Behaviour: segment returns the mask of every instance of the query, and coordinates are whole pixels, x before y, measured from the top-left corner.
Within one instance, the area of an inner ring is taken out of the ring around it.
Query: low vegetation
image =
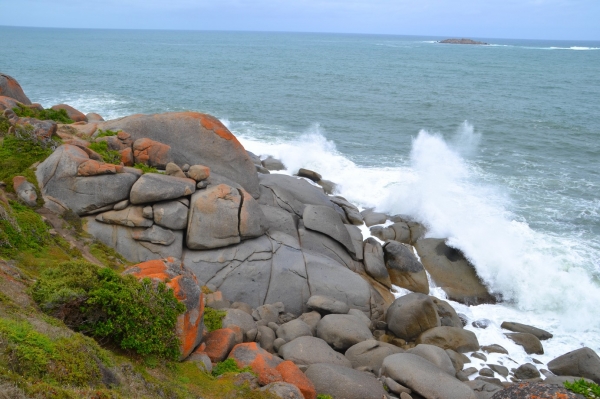
[[[148,278],[138,281],[134,276],[121,276],[111,269],[100,267],[84,261],[73,261],[60,264],[57,268],[46,269],[32,288],[32,296],[43,311],[61,320],[70,328],[101,340],[106,340],[125,350],[130,350],[140,355],[152,355],[176,360],[179,356],[180,343],[175,333],[177,316],[185,311],[185,306],[175,298],[172,290],[168,289],[164,283],[154,285]]]
[[[136,168],[140,170],[144,173],[156,173],[159,171],[155,168],[142,163],[136,163],[134,166],[134,168]]]
[[[69,124],[75,122],[70,119],[65,109],[56,110],[50,109],[45,109],[41,110],[25,106],[25,105],[20,104],[16,107],[12,109],[18,117],[27,117],[34,118],[40,120],[52,120],[59,123],[64,124]]]
[[[109,149],[107,141],[101,141],[95,142],[90,143],[89,148],[97,153],[102,157],[104,162],[112,164],[120,164],[121,160],[121,156],[118,151]]]
[[[588,382],[583,379],[575,381],[571,383],[565,380],[564,384],[565,388],[575,393],[581,394],[589,399],[596,399],[600,398],[600,385],[592,382]]]
[[[236,361],[233,359],[227,359],[223,361],[218,363],[214,367],[212,371],[212,375],[216,377],[216,376],[220,376],[224,374],[229,373],[237,374],[243,372],[251,372],[251,368],[247,367],[240,369],[237,365]]]
[[[221,310],[214,309],[209,307],[205,307],[204,314],[204,323],[206,328],[208,332],[211,332],[222,328],[222,319],[226,316],[226,312]]]
[[[95,137],[98,138],[103,137],[116,136],[118,133],[118,131],[106,130],[98,129],[98,132]]]

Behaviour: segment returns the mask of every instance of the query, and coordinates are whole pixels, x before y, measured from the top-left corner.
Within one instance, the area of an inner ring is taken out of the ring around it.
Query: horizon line
[[[387,33],[344,32],[334,31],[291,31],[269,30],[231,30],[209,29],[188,29],[166,28],[101,28],[79,27],[32,26],[14,25],[0,25],[0,28],[46,29],[85,30],[128,31],[156,31],[179,32],[211,32],[234,33],[276,33],[299,34],[325,34],[377,36],[390,36],[415,37],[459,39],[463,38],[468,39],[479,39],[512,40],[545,41],[554,41],[571,42],[575,41],[586,42],[600,42],[600,39],[559,39],[547,38],[543,39],[500,37],[470,36],[468,35],[435,35],[413,34]]]

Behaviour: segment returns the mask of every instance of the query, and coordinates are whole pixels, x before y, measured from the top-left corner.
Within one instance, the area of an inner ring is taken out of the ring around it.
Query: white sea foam
[[[106,120],[114,119],[135,113],[135,109],[129,100],[118,97],[107,93],[89,92],[84,92],[75,94],[71,93],[63,93],[50,97],[40,97],[39,101],[45,107],[49,107],[56,104],[65,103],[86,114],[91,112],[98,113]]]
[[[600,289],[597,279],[592,276],[598,269],[596,249],[581,242],[580,237],[536,232],[528,226],[523,217],[512,213],[513,203],[503,188],[484,183],[485,172],[466,161],[476,149],[481,137],[470,124],[464,123],[455,135],[446,141],[441,135],[422,131],[413,139],[409,164],[392,167],[360,167],[338,152],[334,143],[324,137],[319,126],[315,125],[298,137],[283,131],[274,135],[276,129],[263,136],[249,125],[237,130],[240,125],[228,123],[247,149],[259,155],[272,155],[285,161],[289,175],[301,167],[317,170],[327,179],[335,181],[342,196],[363,207],[375,207],[380,211],[409,215],[427,225],[429,236],[449,239],[449,244],[462,250],[473,263],[479,274],[492,290],[503,295],[506,303],[499,305],[484,305],[470,308],[452,303],[472,320],[485,317],[492,320],[495,327],[488,330],[475,329],[483,344],[498,343],[508,348],[517,361],[531,361],[530,357],[503,336],[499,326],[503,320],[519,321],[547,329],[555,334],[555,338],[544,343],[546,356],[536,356],[544,361],[584,345],[600,350],[600,320],[597,316],[597,305],[600,301]]]

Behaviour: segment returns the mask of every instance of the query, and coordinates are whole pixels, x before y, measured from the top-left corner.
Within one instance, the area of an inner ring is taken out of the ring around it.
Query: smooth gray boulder
[[[509,371],[507,367],[501,365],[495,364],[487,364],[488,367],[496,373],[497,373],[505,378],[507,378],[509,373]]]
[[[306,371],[306,377],[312,382],[315,387],[316,391],[323,394],[330,395],[334,398],[355,399],[384,399],[388,397],[387,393],[384,389],[382,384],[378,379],[373,376],[363,372],[337,365],[329,364],[312,364]]]
[[[84,215],[104,210],[109,210],[114,204],[129,198],[130,190],[139,177],[134,173],[121,173],[90,176],[78,176],[79,165],[90,159],[87,153],[79,147],[67,144],[59,147],[43,162],[37,167],[36,176],[40,190],[47,207],[56,212],[61,213],[70,210],[79,215]]]
[[[361,214],[367,227],[370,227],[374,225],[381,224],[385,223],[387,219],[387,215],[375,211],[371,209],[366,209],[361,212]]]
[[[356,261],[353,257],[342,244],[330,237],[322,233],[305,228],[302,220],[300,220],[298,224],[298,235],[301,246],[303,250],[309,251],[323,255],[331,259],[336,262],[346,266],[349,269],[355,272],[361,273],[363,269],[362,263]]]
[[[264,205],[260,205],[262,211],[264,216],[263,222],[268,233],[277,231],[282,232],[294,238],[299,242],[298,235],[298,222],[299,218],[295,214],[288,212],[277,206]]]
[[[323,315],[330,314],[347,314],[350,309],[346,303],[323,295],[313,295],[308,299],[307,304],[308,308],[316,311]]]
[[[245,333],[253,329],[257,329],[256,323],[252,317],[252,316],[242,310],[238,309],[228,309],[225,316],[222,320],[222,327],[227,328],[230,326],[238,326]]]
[[[379,242],[370,236],[364,242],[364,247],[363,251],[365,271],[378,282],[391,289],[391,281],[389,273],[385,265],[384,252],[383,248]]]
[[[515,378],[522,380],[536,378],[540,377],[540,373],[535,365],[530,363],[525,364],[521,365],[515,370],[514,369],[514,374]]]
[[[218,119],[212,116],[195,112],[175,112],[150,115],[133,115],[98,124],[98,129],[115,131],[120,129],[129,133],[134,141],[141,138],[148,138],[170,146],[172,159],[179,165],[187,164],[192,165],[201,164],[209,167],[212,174],[219,174],[239,184],[255,198],[259,195],[257,174],[254,165],[243,147],[236,138]]]
[[[303,313],[298,319],[303,321],[304,322],[310,327],[311,335],[315,336],[316,332],[316,328],[318,324],[322,317],[320,313],[316,311],[310,311],[312,312]]]
[[[437,298],[432,297],[432,299],[437,308],[437,311],[440,318],[441,326],[447,326],[454,327],[463,328],[462,322],[460,318],[452,306],[447,302]]]
[[[414,354],[406,353],[401,353],[389,356],[384,359],[382,366],[382,374],[407,387],[427,399],[477,399],[474,392],[469,387],[430,362],[421,357]]]
[[[386,319],[388,325],[388,329],[394,333],[394,335],[407,341],[412,341],[425,331],[441,326],[440,318],[439,318],[436,307],[431,297],[420,293],[412,293],[407,295],[397,298],[388,309]]]
[[[241,196],[241,205],[239,211],[239,235],[242,240],[262,236],[266,230],[264,222],[265,217],[259,204],[249,193],[240,188],[239,192]]]
[[[444,326],[440,326],[427,330],[420,335],[416,341],[417,344],[428,344],[437,346],[443,349],[451,349],[459,353],[469,352],[478,350],[480,346],[476,336],[473,332],[461,328]]]
[[[333,196],[329,198],[331,202],[341,207],[344,211],[349,222],[354,225],[362,225],[364,222],[363,217],[357,207],[352,204],[342,197],[338,196]]]
[[[398,353],[404,353],[404,350],[396,346],[391,344],[370,339],[356,344],[347,349],[344,356],[351,362],[353,368],[378,374],[380,368],[384,359],[388,356]]]
[[[362,233],[358,227],[352,225],[344,224],[350,236],[354,249],[355,259],[359,261],[363,261],[364,257],[363,238]]]
[[[452,361],[448,355],[445,350],[433,345],[424,344],[420,344],[410,349],[406,352],[408,353],[415,354],[429,361],[433,364],[453,377],[455,376],[456,372],[455,368]]]
[[[199,191],[192,196],[190,209],[188,217],[187,247],[191,249],[209,249],[223,247],[240,242],[239,225],[240,221],[239,214],[242,199],[238,190],[224,184]]]
[[[284,170],[286,169],[284,164],[279,160],[272,157],[273,156],[268,156],[267,158],[261,161],[263,167],[267,169],[267,170],[274,171]]]
[[[138,263],[156,259],[162,259],[170,257],[181,259],[183,247],[183,231],[173,231],[174,241],[169,245],[162,245],[144,241],[139,241],[133,236],[144,233],[145,228],[134,228],[118,225],[107,224],[96,221],[93,217],[85,217],[83,227],[86,232],[91,235],[104,244],[114,249],[129,261],[134,263]]]
[[[544,354],[543,346],[541,342],[535,335],[527,333],[507,333],[506,336],[517,344],[523,347],[523,348],[527,354]]]
[[[600,384],[600,357],[591,349],[587,347],[585,347],[569,352],[554,359],[547,364],[550,371],[559,376],[576,376],[590,379],[599,384]]]
[[[311,327],[301,319],[296,319],[283,324],[276,330],[277,337],[285,340],[285,342],[290,342],[295,339],[302,336],[313,336],[313,332],[311,331]]]
[[[143,216],[143,206],[130,206],[124,209],[116,211],[114,210],[101,213],[96,216],[95,220],[103,223],[120,225],[130,227],[149,227],[153,225],[153,222]]]
[[[294,212],[298,214],[298,216],[302,216],[303,210],[295,209],[298,205],[317,205],[326,206],[338,210],[345,215],[342,209],[330,201],[328,196],[324,193],[322,189],[311,184],[304,179],[280,174],[259,175],[260,185],[269,188],[272,193],[279,199],[279,203],[282,208],[286,205]],[[297,202],[297,204],[290,204],[290,198]],[[284,204],[280,202],[286,202],[289,204]]]
[[[156,173],[146,173],[141,176],[131,188],[130,201],[133,204],[142,204],[169,200],[190,195],[194,193],[196,189],[196,183],[193,179],[175,177]]]
[[[156,224],[163,227],[174,230],[182,230],[187,227],[188,219],[188,214],[189,208],[179,201],[175,200],[173,201],[163,202],[157,203],[152,206],[153,210],[153,219]]]
[[[271,328],[264,326],[258,325],[257,327],[259,338],[257,341],[260,345],[260,347],[268,352],[273,353],[274,351],[274,342],[276,338],[275,332]]]
[[[336,211],[330,207],[318,205],[310,205],[310,204],[305,207],[303,214],[303,220],[305,228],[325,234],[343,245],[350,254],[356,256],[355,248],[351,236]]]
[[[502,390],[503,388],[491,383],[481,380],[474,380],[470,381],[466,381],[465,385],[469,386],[474,392],[477,399],[491,399],[495,393]]]
[[[350,347],[358,343],[366,340],[373,339],[373,335],[367,326],[360,319],[355,316],[346,314],[330,314],[323,317],[319,322],[317,326],[317,336],[325,341],[336,350],[341,351],[345,351]]]
[[[366,316],[364,312],[357,309],[350,309],[347,315],[351,315],[356,317],[361,321],[362,321],[365,326],[370,329],[372,323],[369,317]]]
[[[542,329],[527,325],[515,322],[509,322],[505,321],[501,324],[501,328],[511,331],[515,332],[524,333],[529,333],[535,336],[540,340],[546,340],[552,338],[554,335]]]
[[[138,241],[144,241],[149,242],[155,244],[167,246],[171,245],[176,239],[176,234],[172,231],[168,229],[163,228],[157,225],[153,225],[152,227],[142,230],[138,229],[134,230],[132,234],[132,238]]]
[[[412,251],[412,247],[395,241],[390,241],[383,247],[385,256],[385,264],[390,276],[392,284],[402,287],[414,292],[419,292],[425,294],[429,294],[429,284],[425,270],[423,266],[418,260]]]
[[[308,365],[320,363],[336,364],[344,367],[351,368],[351,362],[342,354],[333,350],[324,340],[316,337],[303,336],[295,339],[281,346],[278,353],[285,360],[289,360],[293,362],[297,365]]]
[[[488,290],[482,282],[473,267],[459,250],[447,246],[444,239],[429,238],[419,240],[415,243],[415,247],[424,267],[429,273],[435,284],[444,290],[450,299],[468,305],[476,305],[486,303],[495,303],[496,299]]]

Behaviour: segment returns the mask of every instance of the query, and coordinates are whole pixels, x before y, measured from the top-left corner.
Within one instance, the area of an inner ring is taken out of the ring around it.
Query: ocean
[[[97,112],[107,120],[131,114],[190,110],[211,113],[222,120],[250,152],[282,158],[290,175],[302,167],[312,169],[338,184],[339,194],[360,206],[394,214],[405,214],[427,226],[431,237],[448,238],[451,245],[464,251],[488,286],[505,299],[502,304],[471,307],[452,304],[472,320],[487,318],[493,323],[487,330],[466,327],[476,332],[482,345],[498,343],[506,347],[519,364],[533,359],[503,335],[499,326],[504,319],[533,325],[554,332],[555,338],[544,342],[545,355],[535,357],[543,362],[584,345],[600,351],[600,42],[533,41],[481,38],[491,46],[448,45],[436,43],[441,37],[290,33],[47,29],[0,27],[0,71],[16,78],[32,101],[48,106],[65,102],[84,112]],[[507,356],[490,355],[487,360],[510,362]],[[436,295],[443,297],[441,290],[431,287]]]

